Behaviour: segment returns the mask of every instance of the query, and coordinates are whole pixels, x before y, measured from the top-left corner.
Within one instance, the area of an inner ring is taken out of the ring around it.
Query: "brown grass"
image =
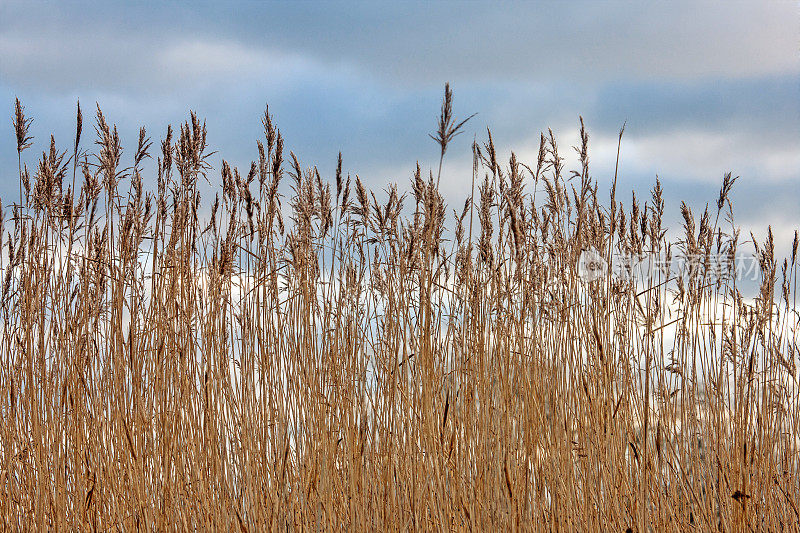
[[[256,160],[245,174],[223,162],[221,192],[208,209],[201,207],[197,181],[211,178],[205,126],[195,116],[161,142],[156,190],[144,191],[143,161],[154,154],[143,128],[128,168],[119,137],[97,108],[93,151],[81,151],[81,109],[73,151],[61,152],[53,141],[30,172],[26,164],[30,122],[18,103],[14,118],[20,162],[20,200],[2,215],[0,379],[0,515],[11,530],[288,530],[419,530],[790,531],[800,523],[797,360],[797,238],[788,261],[776,260],[772,235],[756,249],[763,281],[757,299],[743,299],[736,277],[709,278],[710,259],[720,253],[732,261],[741,246],[728,195],[734,180],[726,175],[719,198],[698,220],[684,203],[685,234],[677,243],[666,240],[661,183],[643,205],[634,196],[628,210],[618,201],[616,175],[609,205],[603,205],[589,167],[588,138],[581,120],[580,168],[567,177],[553,132],[542,136],[537,162],[500,161],[491,138],[474,148],[473,189],[479,196],[448,215],[435,175],[416,168],[409,197],[392,188],[378,195],[343,173],[341,158],[332,184],[287,152],[268,112]],[[582,282],[576,268],[581,251],[592,248],[601,254],[654,252],[700,259],[680,276],[647,284],[613,279]],[[448,89],[436,139],[444,153],[458,130]],[[284,179],[292,192],[282,197]]]

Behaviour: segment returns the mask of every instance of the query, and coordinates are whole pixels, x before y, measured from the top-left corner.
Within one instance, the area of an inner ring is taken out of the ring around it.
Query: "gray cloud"
[[[292,65],[300,55],[324,64],[329,68],[356,67],[380,79],[402,84],[432,83],[438,86],[441,79],[468,81],[546,80],[603,81],[626,79],[648,80],[754,76],[799,72],[797,8],[795,2],[691,2],[645,3],[585,2],[488,3],[466,2],[414,3],[319,2],[298,4],[241,2],[180,4],[99,2],[32,5],[27,2],[4,3],[1,48],[3,77],[19,84],[48,72],[80,84],[88,69],[94,83],[118,88],[124,79],[136,86],[144,78],[155,85],[181,80],[180,72],[158,63],[170,49],[202,38],[203,43],[234,43],[252,60],[243,67],[261,68],[269,63],[262,58],[289,56]],[[206,66],[191,58],[183,67],[202,73],[219,61],[213,50]],[[235,50],[231,62],[243,59]]]

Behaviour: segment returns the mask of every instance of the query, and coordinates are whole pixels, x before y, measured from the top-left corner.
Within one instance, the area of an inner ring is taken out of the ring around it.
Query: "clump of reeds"
[[[157,153],[143,128],[130,158],[113,126],[97,108],[94,149],[83,149],[80,105],[72,153],[59,150],[53,138],[31,172],[25,160],[33,141],[23,107],[17,100],[13,120],[19,157],[20,197],[0,213],[0,412],[0,515],[8,529],[280,530],[522,529],[618,531],[687,530],[792,530],[800,523],[799,396],[797,369],[797,233],[789,259],[778,260],[771,230],[765,243],[754,243],[762,282],[757,298],[748,301],[731,270],[741,247],[729,195],[735,180],[726,174],[719,197],[697,222],[688,204],[681,205],[685,234],[676,242],[667,241],[660,181],[644,204],[634,195],[627,211],[619,200],[615,175],[609,204],[603,203],[589,164],[589,137],[581,119],[578,169],[567,175],[553,131],[542,135],[536,162],[500,161],[492,137],[473,145],[472,197],[450,215],[439,191],[442,159],[458,130],[448,86],[435,139],[440,147],[439,173],[414,171],[410,198],[393,187],[379,194],[346,173],[340,154],[333,183],[284,148],[283,138],[267,111],[254,162],[244,172],[222,161],[221,190],[206,211],[197,189],[198,180],[214,180],[204,124],[194,115],[174,133],[169,127]],[[577,263],[588,249],[610,262],[614,254],[684,256],[692,267],[643,282],[606,275],[594,280],[581,279]],[[711,276],[717,257],[725,258],[728,275]],[[155,157],[156,176],[143,176],[144,160]]]

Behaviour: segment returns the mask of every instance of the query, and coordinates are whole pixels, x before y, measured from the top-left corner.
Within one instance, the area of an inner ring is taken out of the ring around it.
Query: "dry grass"
[[[211,210],[201,209],[197,181],[211,178],[205,127],[195,116],[161,142],[156,190],[143,190],[142,162],[154,152],[143,129],[132,159],[124,155],[117,132],[97,109],[94,149],[82,151],[80,109],[74,149],[63,153],[52,142],[32,171],[25,164],[30,138],[23,108],[18,104],[14,118],[20,161],[20,199],[3,214],[0,367],[0,513],[8,529],[111,530],[275,530],[321,528],[327,530],[655,530],[790,531],[800,523],[797,360],[797,239],[788,262],[777,261],[771,236],[757,250],[763,283],[757,299],[743,299],[735,276],[709,281],[707,258],[721,253],[732,259],[741,245],[728,196],[733,180],[726,176],[719,199],[697,220],[684,205],[685,236],[673,244],[666,240],[660,183],[643,207],[634,197],[627,211],[616,197],[616,176],[608,205],[603,205],[589,169],[587,134],[581,128],[580,168],[566,177],[553,133],[542,135],[538,161],[500,163],[491,138],[474,148],[473,190],[479,195],[450,216],[438,190],[439,176],[416,170],[408,197],[393,188],[377,195],[343,174],[341,160],[332,185],[287,153],[269,114],[263,116],[265,138],[248,173],[222,163],[222,189]],[[695,267],[677,278],[642,284],[608,277],[582,282],[576,269],[580,252],[591,247],[603,254],[655,252],[701,258]],[[458,129],[448,89],[437,134],[442,156]]]

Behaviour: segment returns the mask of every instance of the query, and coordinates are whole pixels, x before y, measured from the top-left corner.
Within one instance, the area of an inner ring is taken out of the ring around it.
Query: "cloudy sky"
[[[578,115],[583,115],[589,131],[592,172],[601,183],[609,183],[619,127],[627,121],[622,151],[620,189],[646,194],[658,173],[666,189],[670,219],[676,221],[681,198],[699,210],[715,200],[724,171],[740,176],[733,193],[739,223],[758,232],[771,223],[785,244],[800,222],[800,8],[795,1],[660,2],[392,3],[137,2],[58,3],[0,2],[0,103],[10,119],[15,96],[21,98],[33,120],[34,150],[27,151],[30,165],[53,133],[64,150],[72,144],[76,100],[88,111],[98,102],[109,120],[117,124],[130,156],[140,124],[158,141],[168,126],[185,120],[191,108],[208,122],[211,147],[231,163],[246,168],[255,156],[261,115],[267,103],[288,144],[304,165],[314,164],[330,175],[341,149],[346,169],[377,189],[395,181],[405,188],[416,160],[429,169],[437,164],[437,147],[431,139],[445,80],[454,86],[456,116],[478,113],[449,151],[441,186],[450,200],[460,204],[468,193],[471,140],[484,141],[487,126],[505,155],[512,149],[524,160],[534,159],[540,131],[552,128],[565,151],[577,142]],[[6,204],[17,193],[16,148],[9,119],[0,146],[0,192]]]

